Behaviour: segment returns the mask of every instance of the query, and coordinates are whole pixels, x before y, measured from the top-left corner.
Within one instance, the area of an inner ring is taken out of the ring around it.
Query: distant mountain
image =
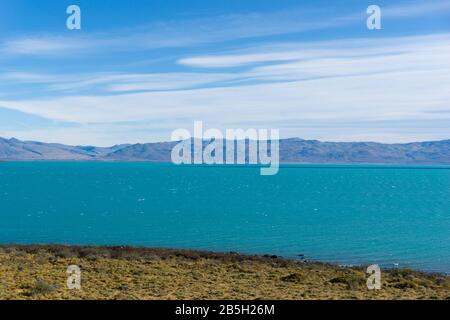
[[[136,144],[121,148],[110,153],[103,158],[108,160],[119,161],[171,161],[171,155],[172,149],[178,142],[159,142],[161,143],[156,143]]]
[[[288,139],[280,141],[280,162],[309,163],[332,163],[341,164],[351,163],[356,164],[360,163],[373,164],[414,164],[418,165],[423,164],[450,164],[450,140],[423,142],[417,142],[401,144],[388,144],[369,142],[322,142],[314,140]]]
[[[306,140],[295,138],[280,140],[280,161],[284,163],[350,164],[399,164],[422,165],[450,165],[450,140],[423,142],[417,142],[402,144],[386,144],[370,142],[322,142],[315,140]],[[172,149],[178,142],[167,142],[126,145],[118,145],[106,148],[91,146],[70,146],[61,144],[47,143],[0,138],[0,161],[43,160],[84,161],[170,161]]]
[[[37,142],[33,141],[21,141],[14,138],[8,139],[0,138],[0,161],[29,160],[96,160],[105,156],[122,148],[128,147],[130,145],[119,145],[108,148],[104,148],[91,146],[70,146],[61,144]]]

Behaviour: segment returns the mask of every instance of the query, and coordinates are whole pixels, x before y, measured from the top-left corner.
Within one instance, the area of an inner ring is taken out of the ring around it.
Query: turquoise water
[[[346,264],[366,264],[377,263],[383,266],[404,266],[430,271],[450,272],[450,168],[412,168],[381,166],[321,166],[295,165],[282,167],[277,176],[259,176],[259,168],[236,166],[227,167],[193,166],[177,167],[170,164],[135,163],[89,163],[26,162],[22,163],[0,163],[0,243],[53,243],[110,245],[114,244],[159,247],[172,247],[280,255],[294,258],[303,253],[308,260],[320,260]]]

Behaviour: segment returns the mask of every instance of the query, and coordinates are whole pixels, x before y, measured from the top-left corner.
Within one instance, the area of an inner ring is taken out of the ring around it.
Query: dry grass
[[[308,263],[285,260],[275,257],[246,256],[232,253],[227,254],[191,251],[118,247],[18,246],[0,246],[0,299],[450,299],[450,278],[442,275],[422,273],[410,270],[393,270],[383,271],[381,290],[371,291],[366,288],[366,275],[363,268],[352,268],[316,263]],[[66,286],[67,274],[67,267],[74,264],[82,269],[82,290],[68,290]]]

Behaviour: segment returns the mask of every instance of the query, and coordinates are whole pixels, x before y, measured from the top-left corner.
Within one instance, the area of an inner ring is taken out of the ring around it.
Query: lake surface
[[[290,165],[282,167],[277,176],[259,176],[259,168],[242,166],[213,167],[209,166],[175,166],[171,164],[139,163],[90,163],[24,162],[20,163],[0,163],[0,243],[50,243],[171,247],[264,254],[274,254],[294,258],[303,253],[308,260],[318,260],[347,264],[378,264],[389,267],[396,265],[424,270],[450,273],[450,167],[328,166]]]

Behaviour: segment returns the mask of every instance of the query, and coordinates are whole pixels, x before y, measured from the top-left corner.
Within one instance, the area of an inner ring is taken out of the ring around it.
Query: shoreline
[[[60,250],[70,250],[79,254],[85,250],[103,250],[113,255],[110,258],[119,258],[121,253],[132,253],[136,256],[145,256],[151,254],[158,255],[162,257],[179,256],[184,257],[188,259],[201,258],[215,259],[234,262],[243,260],[254,261],[272,261],[276,260],[292,264],[323,265],[338,268],[344,268],[360,270],[366,269],[369,265],[364,263],[358,264],[348,264],[316,259],[306,259],[304,254],[299,254],[295,256],[283,256],[272,253],[245,253],[234,251],[221,251],[171,247],[152,247],[114,244],[108,245],[84,245],[56,243],[32,243],[28,244],[6,243],[0,243],[0,251],[6,249],[17,249],[29,252],[34,252],[40,250],[50,250],[56,252]],[[450,277],[450,272],[433,271],[404,266],[400,267],[393,266],[380,265],[380,268],[385,271],[396,270],[408,270],[425,275],[435,276]]]
[[[0,299],[198,299],[202,300],[211,299],[369,299],[450,299],[450,276],[443,274],[418,271],[407,269],[382,269],[382,290],[368,290],[366,285],[367,275],[363,266],[342,266],[323,262],[294,260],[272,255],[248,255],[231,252],[227,253],[181,249],[174,249],[116,246],[25,245],[5,244],[0,246],[0,273],[3,279],[0,283]],[[82,290],[68,290],[65,286],[67,276],[66,270],[69,265],[78,265],[82,272]]]

